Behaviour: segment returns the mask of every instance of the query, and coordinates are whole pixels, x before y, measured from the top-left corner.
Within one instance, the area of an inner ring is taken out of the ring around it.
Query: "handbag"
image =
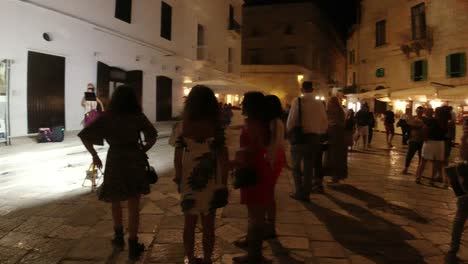
[[[149,164],[149,158],[146,153],[143,152],[143,149],[142,151],[145,157],[145,176],[146,180],[149,184],[153,184],[157,183],[158,179],[159,179],[158,175],[155,170],[154,167]],[[139,142],[141,149],[142,147],[142,143],[141,132],[139,135]]]
[[[146,156],[145,174],[146,179],[149,184],[153,184],[157,183],[158,179],[159,179],[158,175],[155,170],[154,167],[149,164],[148,157]]]
[[[299,114],[298,112],[299,118],[299,125],[293,127],[289,133],[289,140],[291,145],[297,145],[304,144],[305,141],[303,128],[302,123],[302,110],[301,101],[302,101],[300,97],[298,97],[298,108]]]
[[[468,163],[464,162],[463,162],[445,168],[446,175],[448,176],[450,184],[456,196],[461,196],[466,194],[468,190]]]
[[[238,168],[234,170],[233,175],[233,185],[234,189],[244,188],[255,185],[257,182],[257,177],[256,173],[254,169],[249,167],[241,167],[243,168]]]

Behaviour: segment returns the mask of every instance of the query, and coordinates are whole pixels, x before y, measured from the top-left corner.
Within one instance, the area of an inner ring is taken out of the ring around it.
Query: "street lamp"
[[[304,75],[297,75],[297,80],[300,84],[304,78]]]

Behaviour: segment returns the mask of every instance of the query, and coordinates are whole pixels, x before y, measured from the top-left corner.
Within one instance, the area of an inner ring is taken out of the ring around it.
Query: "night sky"
[[[338,32],[342,37],[345,41],[349,28],[356,22],[356,16],[357,4],[358,0],[245,0],[246,5],[269,4],[281,3],[302,2],[313,2],[322,10],[326,13],[330,20],[334,25]]]

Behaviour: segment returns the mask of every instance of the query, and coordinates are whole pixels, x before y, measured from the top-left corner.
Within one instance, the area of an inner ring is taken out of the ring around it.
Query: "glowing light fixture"
[[[185,77],[183,83],[186,84],[194,82],[188,77]]]
[[[303,78],[304,80],[304,75],[297,75],[297,80],[299,83],[302,82]]]
[[[407,103],[406,101],[402,101],[398,100],[396,101],[395,102],[395,110],[397,110],[404,111],[406,108]]]
[[[190,88],[184,87],[183,94],[184,92],[184,96],[188,96],[191,90]]]
[[[325,97],[323,96],[319,98],[321,99],[320,100],[324,101],[325,99]]]
[[[215,95],[216,98],[219,98],[219,94],[217,92]]]
[[[315,96],[316,101],[317,100],[320,100],[320,96]]]
[[[432,107],[432,108],[436,108],[442,106],[443,102],[442,104],[442,101],[438,100],[432,100],[429,102]]]

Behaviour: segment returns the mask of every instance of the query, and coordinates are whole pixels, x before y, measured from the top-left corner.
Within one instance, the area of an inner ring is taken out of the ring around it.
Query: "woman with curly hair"
[[[215,240],[215,223],[216,209],[226,205],[228,192],[226,186],[228,168],[227,170],[228,153],[225,144],[223,125],[220,119],[220,109],[216,98],[212,90],[205,86],[194,86],[186,99],[182,120],[176,125],[170,140],[170,144],[175,147],[175,154],[174,161],[176,174],[174,180],[178,184],[178,188],[181,195],[181,206],[185,216],[184,231],[183,235],[185,254],[188,259],[189,263],[212,263],[212,257]],[[200,216],[203,228],[203,245],[204,259],[198,258],[194,256],[195,232],[198,216]]]

